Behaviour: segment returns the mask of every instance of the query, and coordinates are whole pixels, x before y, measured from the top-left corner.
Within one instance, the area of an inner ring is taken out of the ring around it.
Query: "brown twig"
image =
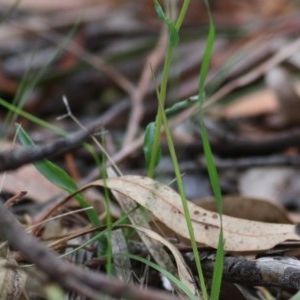
[[[6,151],[0,152],[0,171],[6,171],[16,169],[26,164],[49,157],[50,156],[65,153],[79,146],[89,138],[90,134],[95,133],[99,126],[93,126],[86,131],[81,131],[77,133],[72,134],[64,138],[59,139],[48,144],[40,146],[24,148],[25,149],[16,149],[12,151]]]
[[[211,145],[215,153],[226,156],[237,157],[245,155],[260,155],[274,153],[281,151],[289,147],[300,147],[300,128],[298,127],[261,137],[257,136],[245,137],[241,137],[225,130],[219,126],[214,126],[209,122],[205,122],[210,134]]]
[[[253,260],[248,260],[243,257],[226,257],[224,261],[224,269],[223,278],[228,281],[253,286],[277,286],[283,289],[294,290],[299,290],[300,286],[300,263],[298,259],[282,256],[263,257]],[[212,276],[214,268],[214,259],[210,260],[206,260],[202,262],[203,269],[206,274]]]
[[[19,192],[10,198],[5,202],[5,207],[9,208],[10,207],[12,206],[21,200],[27,193],[26,191],[21,191]]]

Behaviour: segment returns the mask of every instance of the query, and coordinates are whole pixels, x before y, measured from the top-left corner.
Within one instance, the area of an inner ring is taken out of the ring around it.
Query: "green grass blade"
[[[215,29],[210,12],[210,10],[208,5],[207,3],[207,7],[209,18],[209,30],[204,53],[202,60],[202,63],[200,71],[199,86],[199,91],[198,95],[200,103],[201,107],[203,103],[205,98],[205,84],[208,72],[214,44],[215,36]]]
[[[190,2],[190,0],[184,0],[183,5],[182,3],[182,7],[179,14],[178,18],[176,22],[176,28],[178,32],[179,30],[180,29],[186,15]]]
[[[176,26],[174,22],[168,18],[166,16],[161,6],[157,0],[154,0],[154,4],[156,12],[158,17],[163,20],[163,21],[167,26],[169,30],[169,38],[170,46],[173,48],[177,45],[179,41],[179,37],[178,32]]]
[[[166,109],[165,108],[165,113],[168,118],[173,116],[177,114],[179,112],[192,106],[198,101],[198,97],[192,96],[194,97],[191,97],[181,101],[174,104],[170,107]]]
[[[177,182],[182,202],[183,209],[189,233],[192,248],[195,260],[198,276],[200,281],[200,285],[204,300],[208,299],[205,281],[201,265],[201,262],[198,250],[191,218],[188,206],[188,202],[185,191],[179,167],[177,156],[170,129],[168,125],[168,121],[166,115],[162,106],[162,102],[159,95],[157,95],[159,102],[159,108],[160,106],[166,136],[169,149],[172,160]]]
[[[38,171],[47,179],[55,185],[69,193],[75,192],[78,188],[76,184],[73,180],[65,171],[49,161],[45,159],[42,160],[35,163],[34,164]],[[23,145],[33,147],[34,144],[30,137],[19,124],[17,129],[18,133],[19,140]],[[86,212],[93,226],[97,227],[101,225],[100,220],[97,214],[94,209]],[[83,208],[92,206],[85,200],[81,194],[76,194],[75,198]]]
[[[186,14],[189,3],[189,0],[184,0],[184,1],[177,20],[175,23],[175,28],[173,28],[174,22],[173,22],[166,18],[162,8],[157,0],[154,0],[154,4],[159,18],[161,18],[169,28],[169,41],[168,46],[166,52],[166,56],[163,69],[162,78],[161,84],[159,92],[163,107],[165,103],[168,80],[171,67],[173,51],[179,40],[178,34],[184,18]],[[160,142],[160,138],[162,119],[161,113],[159,107],[158,110],[156,120],[155,135],[153,141],[152,151],[148,169],[148,176],[153,177],[155,167],[159,156]],[[169,24],[172,23],[172,25]]]
[[[206,128],[202,119],[201,118],[200,123],[201,135],[203,146],[204,153],[207,165],[208,172],[210,181],[218,210],[219,214],[222,214],[222,195],[219,180],[218,172],[215,164],[213,155],[209,140],[208,134]]]
[[[211,184],[217,207],[219,212],[220,220],[220,231],[218,244],[211,288],[211,300],[218,300],[219,298],[222,280],[224,261],[224,245],[223,234],[222,211],[222,197],[218,174],[214,161],[213,154],[210,145],[208,136],[203,119],[203,112],[200,108],[200,129],[202,140],[204,153],[207,164],[207,168]],[[198,98],[201,109],[205,99],[205,84],[209,68],[211,58],[212,54],[215,37],[215,29],[211,15],[209,5],[207,1],[205,1],[208,13],[210,23],[208,36],[206,46],[204,53],[201,67],[200,72],[198,92]]]
[[[218,245],[214,267],[214,269],[212,281],[211,292],[210,299],[213,300],[218,300],[220,296],[220,292],[221,288],[223,271],[224,265],[224,254],[225,256],[224,247],[224,243],[223,230],[221,226],[221,230],[219,236]]]
[[[16,114],[23,117],[28,120],[40,126],[50,130],[54,132],[63,136],[65,136],[67,133],[58,127],[55,126],[50,124],[51,123],[46,122],[39,118],[31,114],[26,112],[19,108],[9,103],[3,99],[0,98],[0,105],[11,111],[12,111]]]
[[[191,291],[177,278],[172,274],[163,268],[156,264],[144,258],[140,257],[136,255],[124,253],[121,255],[127,256],[131,259],[133,259],[143,263],[148,266],[156,270],[165,276],[172,282],[183,292],[187,295],[189,299],[193,300],[197,300],[198,298],[194,295],[192,291]]]
[[[146,162],[146,166],[148,170],[150,168],[151,158],[153,154],[152,150],[155,142],[155,136],[156,126],[156,122],[152,122],[148,124],[145,130],[145,134],[144,138],[143,149]],[[160,160],[161,156],[161,148],[159,144],[158,146],[159,148],[156,155],[155,156],[154,164],[154,168],[157,166]]]
[[[201,131],[201,135],[202,139],[204,152],[207,165],[207,168],[217,208],[219,213],[220,219],[220,231],[215,263],[212,282],[211,291],[212,289],[211,296],[211,300],[218,300],[220,292],[222,280],[223,271],[224,263],[224,241],[223,234],[222,211],[222,195],[220,186],[219,181],[218,173],[215,165],[213,156],[209,141],[208,136],[203,120],[200,120]]]

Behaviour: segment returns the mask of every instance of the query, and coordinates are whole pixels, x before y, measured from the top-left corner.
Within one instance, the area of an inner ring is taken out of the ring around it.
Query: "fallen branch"
[[[17,149],[0,152],[0,172],[16,169],[26,164],[31,163],[38,160],[44,159],[50,156],[65,153],[79,146],[88,139],[91,134],[95,133],[99,126],[99,125],[92,127],[85,131],[81,131],[77,133],[71,134],[66,137],[59,139],[45,145]]]

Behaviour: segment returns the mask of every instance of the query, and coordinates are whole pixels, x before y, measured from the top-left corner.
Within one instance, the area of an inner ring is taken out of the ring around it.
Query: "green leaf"
[[[171,47],[175,47],[178,43],[179,41],[179,37],[176,25],[173,21],[166,17],[166,16],[160,4],[157,0],[154,1],[155,10],[157,14],[157,15],[167,26],[169,30],[169,39]]]
[[[217,250],[215,263],[214,268],[212,283],[210,299],[213,300],[217,300],[219,299],[222,281],[223,270],[224,266],[224,243],[223,230],[221,230],[219,236],[218,246]]]
[[[167,24],[169,29],[170,34],[169,35],[169,39],[171,46],[171,47],[175,47],[177,45],[179,41],[179,37],[175,24],[172,22],[171,22]]]
[[[159,0],[155,0],[154,3],[155,10],[157,14],[158,18],[159,18],[163,20],[167,19],[166,18],[166,17],[162,8],[159,2],[157,1]]]
[[[204,153],[207,164],[207,168],[217,208],[220,215],[220,230],[218,246],[214,268],[212,283],[212,288],[211,299],[214,300],[220,299],[219,298],[221,287],[224,263],[224,241],[223,234],[222,211],[222,195],[219,180],[218,174],[210,144],[209,139],[205,125],[203,121],[203,111],[200,110],[200,129],[202,140]],[[200,107],[202,106],[205,100],[205,84],[208,72],[214,45],[215,35],[215,29],[210,10],[209,6],[209,2],[205,0],[205,4],[207,8],[208,15],[210,24],[209,31],[200,71],[198,92],[198,96]]]
[[[202,119],[200,119],[200,128],[203,146],[204,153],[207,165],[207,168],[209,176],[210,181],[218,210],[219,214],[222,215],[222,196],[218,173],[214,160],[214,158],[210,144],[208,134],[204,123]]]
[[[42,160],[35,163],[34,164],[41,174],[45,177],[55,185],[64,190],[68,192],[73,192],[78,188],[74,181],[73,180],[65,171],[49,161],[45,159]],[[33,141],[31,140],[29,136],[20,125],[18,128],[18,135],[20,142],[24,145],[33,147],[34,145]]]
[[[215,35],[215,29],[213,21],[210,12],[208,4],[206,2],[209,18],[210,23],[209,27],[209,31],[205,49],[203,57],[202,62],[200,73],[199,84],[199,97],[200,105],[202,105],[204,101],[205,97],[205,93],[204,88],[205,90],[205,84],[208,72],[214,45]]]
[[[128,253],[120,253],[120,254],[128,257],[131,259],[136,260],[156,270],[160,273],[164,275],[166,277],[172,282],[183,292],[188,296],[188,299],[195,300],[199,299],[182,283],[182,282],[172,274],[168,272],[168,271],[156,264],[142,257]]]
[[[48,180],[55,185],[64,190],[71,193],[77,190],[78,188],[76,184],[70,176],[62,169],[48,160],[44,159],[34,163],[35,166],[40,173]],[[33,147],[35,145],[29,136],[21,126],[17,124],[18,137],[22,145]],[[94,210],[88,210],[87,214],[92,224],[96,227],[101,225],[100,221],[97,214]],[[92,206],[85,200],[81,194],[76,194],[75,198],[83,209],[84,208]]]
[[[155,138],[156,123],[154,122],[150,122],[146,128],[145,133],[143,146],[144,156],[145,154],[146,164],[147,168],[149,168],[151,160],[151,158],[153,154],[153,145]],[[161,148],[159,148],[157,154],[155,158],[155,163],[154,167],[156,167],[158,164],[160,160],[161,156]]]
[[[165,108],[165,113],[167,117],[170,117],[183,110],[190,107],[195,104],[198,100],[198,97],[191,97],[179,102],[178,102],[174,104],[170,107],[166,109]]]

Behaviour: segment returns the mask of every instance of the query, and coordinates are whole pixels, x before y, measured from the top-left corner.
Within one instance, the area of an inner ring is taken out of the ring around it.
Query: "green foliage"
[[[174,49],[179,39],[174,35],[178,35],[181,26],[185,16],[188,8],[189,0],[184,0],[182,7],[180,11],[178,19],[175,23],[170,20],[166,17],[164,12],[158,1],[154,0],[154,4],[159,18],[161,18],[169,29],[169,41],[166,53],[166,56],[163,69],[162,80],[161,85],[159,91],[157,91],[161,100],[162,107],[164,107],[166,95],[168,80],[172,62],[173,49]],[[162,117],[160,108],[159,107],[157,114],[155,122],[155,133],[153,141],[150,161],[148,167],[148,176],[153,177],[155,167],[159,158],[160,140],[161,127],[162,121]],[[175,25],[175,30],[173,27],[174,23]]]
[[[165,113],[167,117],[170,117],[176,114],[181,111],[190,107],[195,104],[198,100],[198,97],[192,96],[194,97],[191,97],[181,101],[174,104],[170,107],[166,109],[165,108]]]
[[[160,108],[166,135],[168,145],[173,164],[174,169],[179,190],[181,198],[185,217],[188,229],[194,256],[199,278],[200,280],[200,284],[204,299],[208,299],[206,287],[199,254],[196,240],[191,218],[188,206],[188,199],[187,199],[181,174],[174,144],[172,138],[171,132],[168,125],[168,121],[164,110],[162,106],[162,102],[158,94],[159,106]]]
[[[20,116],[21,116],[30,121],[40,126],[50,130],[58,134],[65,136],[66,134],[66,132],[59,128],[31,114],[26,112],[12,104],[9,103],[3,99],[0,98],[0,105]]]
[[[43,159],[43,160],[33,163],[37,169],[44,177],[55,185],[69,193],[75,192],[78,188],[76,184],[73,180],[65,171],[49,161],[50,160]],[[29,146],[33,148],[34,144],[30,137],[20,125],[17,126],[18,135],[20,142],[25,146]],[[88,210],[87,214],[92,224],[96,227],[101,225],[100,221],[97,214],[94,210]],[[84,198],[81,194],[77,194],[74,198],[78,201],[82,208],[90,207],[91,206]]]
[[[208,13],[210,23],[208,36],[200,70],[199,84],[198,91],[198,98],[200,106],[200,129],[202,140],[204,153],[207,164],[207,168],[211,184],[217,207],[219,212],[220,220],[220,231],[218,245],[214,270],[213,275],[211,290],[212,290],[211,297],[212,300],[216,300],[220,298],[219,297],[221,287],[223,271],[224,259],[224,243],[223,234],[222,211],[222,197],[218,174],[214,161],[213,153],[210,146],[209,139],[203,119],[203,112],[201,109],[205,99],[205,83],[207,76],[208,72],[214,44],[215,36],[215,30],[213,22],[210,11],[209,5],[207,1],[205,1]]]
[[[152,155],[153,143],[154,145],[155,139],[156,123],[154,122],[152,122],[148,124],[145,131],[143,147],[144,154],[145,156],[147,169],[149,169]],[[154,166],[155,168],[158,164],[161,158],[161,147],[158,145],[159,148],[156,156],[154,162]]]
[[[131,259],[139,261],[152,268],[156,270],[166,277],[181,290],[187,295],[189,299],[193,300],[197,300],[198,298],[178,279],[172,274],[170,273],[166,270],[162,268],[158,265],[152,262],[147,259],[143,258],[139,256],[125,253],[120,255],[128,256]]]
[[[166,114],[171,115],[184,108],[189,106],[191,103],[190,99],[178,103],[169,109],[165,111],[164,107],[168,77],[171,65],[172,50],[177,44],[179,39],[176,39],[175,32],[178,34],[179,29],[184,19],[185,13],[190,1],[184,1],[179,17],[176,24],[167,18],[160,4],[155,0],[154,2],[156,11],[159,18],[163,20],[168,27],[169,31],[169,43],[166,55],[161,87],[157,92],[157,96],[159,101],[159,108],[156,119],[155,125],[148,125],[145,136],[144,150],[146,154],[145,147],[148,153],[146,156],[148,172],[148,175],[153,176],[153,170],[157,164],[159,144],[159,140],[161,125],[164,124],[168,144],[173,163],[177,181],[181,197],[189,231],[194,254],[200,280],[200,283],[204,299],[208,299],[198,251],[196,245],[192,224],[187,206],[187,202],[181,177],[175,150],[167,122]],[[218,175],[205,126],[203,122],[203,112],[200,108],[200,130],[202,138],[204,154],[207,162],[208,172],[213,191],[220,216],[220,227],[221,227],[213,277],[211,299],[218,299],[221,285],[223,269],[224,251],[224,247],[222,220],[222,198]],[[206,97],[205,92],[205,83],[209,69],[210,61],[212,55],[215,37],[215,30],[210,11],[209,6],[207,1],[205,1],[207,8],[210,23],[206,46],[203,57],[199,77],[198,101],[201,109]]]
[[[166,17],[166,16],[161,6],[157,0],[154,1],[155,8],[157,15],[167,26],[169,30],[169,38],[170,46],[173,48],[177,45],[179,41],[179,37],[176,25],[173,21]]]
[[[150,163],[148,166],[148,175],[152,177],[155,166],[159,144],[161,128],[162,123],[164,124],[168,145],[173,163],[179,190],[181,197],[192,246],[194,256],[200,282],[200,284],[204,299],[208,299],[205,283],[200,260],[190,215],[188,208],[186,196],[181,176],[178,162],[175,149],[170,132],[166,115],[164,108],[169,73],[171,66],[173,50],[177,43],[172,43],[172,36],[171,38],[172,31],[170,28],[170,22],[166,17],[160,5],[155,1],[156,10],[159,18],[161,18],[168,27],[169,29],[169,40],[163,72],[162,81],[160,89],[157,88],[157,96],[159,103],[159,107],[155,124],[156,124],[154,140],[152,147]],[[184,1],[184,2],[175,26],[178,32],[183,21],[189,4],[188,0]],[[188,103],[182,103],[172,108],[167,112],[171,114],[181,106],[187,105]],[[206,65],[207,69],[206,72],[202,71],[202,79],[206,78],[209,62]]]
[[[222,196],[221,191],[218,174],[214,161],[213,154],[210,146],[209,139],[205,126],[201,118],[200,124],[203,147],[205,157],[207,164],[207,168],[213,192],[220,217],[220,231],[217,250],[214,270],[213,275],[212,284],[211,291],[212,289],[211,298],[213,300],[218,300],[221,287],[223,270],[224,260],[224,241],[223,234],[222,211]]]
[[[202,60],[202,63],[200,71],[199,84],[198,96],[200,103],[201,107],[205,99],[205,84],[207,76],[209,70],[210,60],[212,55],[215,37],[215,29],[210,12],[208,4],[207,3],[207,8],[208,12],[210,25],[209,26],[209,30],[204,53]]]

